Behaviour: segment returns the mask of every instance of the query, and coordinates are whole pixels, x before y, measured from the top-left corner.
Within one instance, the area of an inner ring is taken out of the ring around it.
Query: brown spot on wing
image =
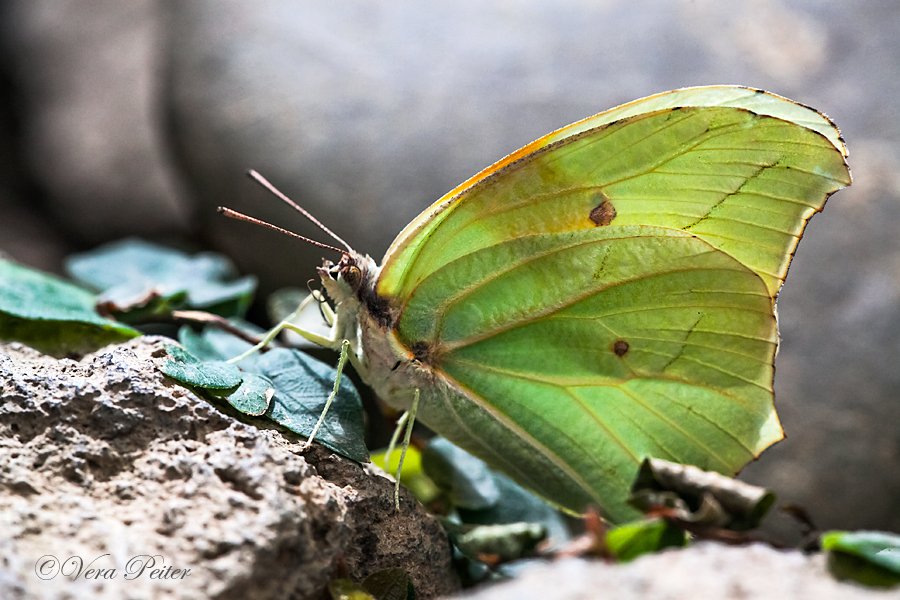
[[[592,222],[597,226],[606,226],[610,224],[616,216],[616,211],[610,200],[600,195],[603,199],[602,202],[591,211],[589,217]]]
[[[612,346],[613,352],[619,357],[624,357],[630,349],[630,345],[625,340],[619,339],[614,342]]]

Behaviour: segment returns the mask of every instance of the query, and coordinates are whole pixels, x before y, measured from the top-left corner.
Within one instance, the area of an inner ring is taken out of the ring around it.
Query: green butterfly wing
[[[687,230],[729,253],[761,275],[774,296],[786,274],[788,264],[808,218],[821,209],[829,194],[850,184],[845,147],[836,127],[818,112],[778,96],[746,88],[717,86],[679,90],[640,100],[570,125],[522,148],[448,193],[403,230],[386,254],[376,290],[383,296],[404,298],[428,273],[470,251],[522,235],[596,227],[590,216],[605,200],[616,213],[611,225],[644,224]]]
[[[783,435],[773,405],[772,380],[777,334],[773,302],[807,218],[822,207],[827,196],[850,182],[838,131],[821,114],[778,97],[742,88],[699,88],[655,96],[582,121],[533,143],[457,188],[412,222],[388,251],[375,289],[399,313],[392,332],[401,346],[438,376],[438,384],[422,390],[421,419],[429,426],[559,506],[576,511],[595,503],[616,522],[635,516],[625,502],[638,463],[648,455],[732,474]]]

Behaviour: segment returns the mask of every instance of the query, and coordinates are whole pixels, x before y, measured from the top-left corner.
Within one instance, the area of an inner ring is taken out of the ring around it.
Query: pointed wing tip
[[[755,460],[767,449],[776,443],[786,438],[785,433],[781,425],[777,412],[773,408],[766,420],[762,425],[760,429],[760,435],[755,447],[752,451],[754,455]]]

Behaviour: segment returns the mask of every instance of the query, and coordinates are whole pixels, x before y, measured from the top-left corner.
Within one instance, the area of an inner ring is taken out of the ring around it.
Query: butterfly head
[[[354,252],[343,253],[339,262],[335,264],[328,260],[323,261],[323,266],[317,269],[323,285],[329,297],[339,306],[361,306],[381,327],[390,327],[394,320],[395,315],[388,301],[377,294],[375,288],[379,267],[371,257],[360,255]]]
[[[328,260],[322,261],[322,266],[317,269],[326,289],[330,287],[329,283],[336,284],[343,288],[343,294],[351,293],[355,294],[359,289],[363,281],[363,270],[360,266],[362,257],[345,253],[336,264]]]
[[[337,303],[348,297],[354,297],[358,300],[363,300],[365,287],[370,287],[378,267],[369,256],[363,256],[354,253],[344,253],[340,261],[336,264],[328,260],[323,260],[323,266],[316,269],[330,297]]]

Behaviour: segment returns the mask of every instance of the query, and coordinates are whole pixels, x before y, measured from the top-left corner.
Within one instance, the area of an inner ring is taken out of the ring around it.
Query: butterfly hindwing
[[[506,448],[524,444],[531,450],[516,461],[530,473],[547,460],[567,463],[578,474],[584,488],[577,492],[617,518],[629,513],[623,498],[640,458],[651,455],[732,473],[782,435],[772,411],[771,380],[777,334],[768,291],[760,278],[728,255],[683,232],[656,227],[636,226],[539,235],[514,239],[469,254],[449,263],[424,280],[412,295],[398,323],[397,338],[406,346],[427,345],[430,365],[463,390],[473,409],[485,409],[506,425]],[[560,498],[560,485],[530,484],[535,491],[563,505],[575,505],[578,498]],[[483,439],[492,447],[498,443],[497,433]],[[468,448],[483,457],[484,448]]]

